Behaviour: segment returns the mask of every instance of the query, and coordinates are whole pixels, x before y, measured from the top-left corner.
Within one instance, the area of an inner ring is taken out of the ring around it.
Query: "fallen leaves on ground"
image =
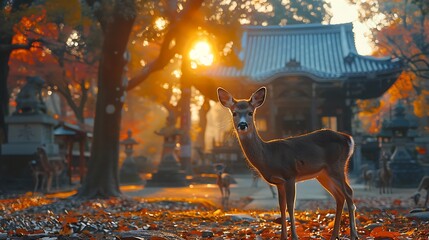
[[[258,210],[248,211],[237,209],[226,211],[220,210],[213,204],[203,199],[161,199],[119,198],[103,200],[93,200],[85,201],[61,199],[24,195],[19,197],[0,200],[0,239],[28,236],[32,238],[49,237],[67,239],[175,239],[169,235],[161,235],[157,231],[171,233],[186,239],[279,239],[281,229],[278,223],[279,212]],[[356,203],[358,207],[357,216],[358,229],[361,239],[426,239],[429,234],[429,221],[416,219],[406,216],[411,208],[401,199],[375,198],[373,199],[357,199]],[[329,239],[333,227],[335,214],[332,202],[308,201],[300,205],[299,209],[306,207],[314,210],[297,210],[296,215],[296,226],[300,239]],[[348,216],[346,209],[342,217],[341,237],[349,237]],[[141,231],[154,232],[153,236],[149,238],[144,238],[140,236]]]

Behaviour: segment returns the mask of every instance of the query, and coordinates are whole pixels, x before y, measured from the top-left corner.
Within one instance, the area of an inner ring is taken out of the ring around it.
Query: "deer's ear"
[[[217,89],[218,97],[218,98],[221,104],[225,107],[229,108],[233,106],[235,102],[231,94],[224,89],[220,87]]]
[[[261,106],[264,103],[266,95],[266,87],[262,87],[257,90],[257,91],[253,93],[250,100],[250,104],[255,108],[257,108]]]

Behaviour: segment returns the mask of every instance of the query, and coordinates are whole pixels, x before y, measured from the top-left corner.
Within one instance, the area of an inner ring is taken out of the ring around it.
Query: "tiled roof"
[[[246,78],[257,82],[268,81],[280,76],[297,75],[307,75],[318,81],[324,81],[336,79],[343,80],[350,77],[373,76],[377,74],[387,74],[400,71],[401,63],[398,59],[384,58],[377,58],[359,55],[356,50],[351,23],[332,25],[312,24],[283,26],[270,26],[266,27],[256,26],[248,26],[244,28],[242,39],[242,49],[240,56],[244,66],[240,69],[224,66],[213,66],[206,74],[220,78]]]

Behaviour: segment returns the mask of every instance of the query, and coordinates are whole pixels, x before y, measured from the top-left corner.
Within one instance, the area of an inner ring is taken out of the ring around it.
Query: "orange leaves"
[[[215,211],[212,206],[208,208],[203,205],[184,199],[176,199],[167,201],[139,199],[133,200],[118,199],[96,200],[75,203],[67,201],[51,202],[50,206],[42,207],[48,201],[44,198],[35,199],[28,196],[22,198],[0,200],[0,213],[2,217],[0,224],[0,233],[4,232],[9,238],[27,236],[34,234],[47,234],[52,237],[66,237],[71,236],[87,239],[104,239],[109,236],[119,236],[137,231],[158,230],[178,235],[186,239],[260,239],[264,240],[279,239],[281,226],[273,222],[278,216],[279,212],[256,211],[233,211],[229,212]],[[357,201],[358,208],[357,217],[359,235],[363,239],[423,239],[428,233],[429,223],[412,220],[402,217],[408,212],[403,209],[404,199],[392,199],[387,202],[393,203],[391,210],[381,210],[377,207],[384,206],[367,199]],[[334,214],[334,210],[320,210],[316,211],[296,211],[296,230],[301,239],[329,239],[332,233]],[[12,204],[31,205],[35,208],[13,214],[5,212]],[[350,234],[346,211],[342,218],[340,238],[348,238]],[[153,236],[144,238],[158,240],[167,239],[163,236]],[[137,239],[140,235],[133,237],[118,239]],[[290,222],[288,222],[288,231],[290,234]],[[366,208],[358,207],[365,204]]]
[[[414,91],[412,82],[416,77],[414,73],[408,71],[404,71],[399,77],[397,81],[394,84],[388,91],[389,96],[388,103],[392,104],[396,103],[399,99],[403,99],[411,97],[410,96],[413,92]]]
[[[417,115],[415,116],[421,117],[428,116],[429,114],[429,110],[428,112],[429,106],[429,90],[422,90],[422,93],[418,96],[416,98],[414,102],[413,101],[414,113]]]
[[[60,230],[59,234],[62,235],[69,235],[73,233],[73,230],[68,226],[70,225],[64,225],[62,229]]]
[[[387,238],[394,239],[397,237],[401,236],[401,234],[399,232],[389,231],[384,228],[386,227],[376,227],[371,231],[370,236],[376,238]]]
[[[401,73],[398,79],[386,93],[379,99],[361,100],[357,100],[357,105],[360,111],[358,116],[361,121],[362,128],[366,130],[369,133],[373,134],[377,134],[381,129],[381,125],[384,119],[389,119],[391,116],[391,111],[397,103],[397,102],[405,99],[409,99],[415,96],[413,82],[416,78],[415,74],[409,71],[405,71]],[[423,108],[417,108],[419,110]]]

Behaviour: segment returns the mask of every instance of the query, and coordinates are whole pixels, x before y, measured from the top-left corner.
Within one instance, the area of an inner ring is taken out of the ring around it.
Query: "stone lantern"
[[[391,144],[394,148],[392,155],[390,157],[390,166],[393,176],[393,186],[398,187],[412,187],[417,186],[421,178],[424,174],[424,171],[422,167],[412,155],[407,147],[407,143],[414,141],[414,136],[410,130],[415,129],[417,126],[406,117],[405,108],[400,102],[394,107],[394,116],[388,124],[386,130],[390,131],[391,135]],[[383,156],[383,151],[381,155]]]
[[[134,153],[133,146],[139,143],[136,140],[132,138],[132,131],[128,130],[127,134],[128,134],[127,138],[120,142],[120,144],[124,145],[125,149],[124,151],[126,155],[126,157],[121,168],[120,173],[120,179],[121,183],[138,183],[142,182],[141,178],[140,178],[136,164],[133,157],[133,151]]]

